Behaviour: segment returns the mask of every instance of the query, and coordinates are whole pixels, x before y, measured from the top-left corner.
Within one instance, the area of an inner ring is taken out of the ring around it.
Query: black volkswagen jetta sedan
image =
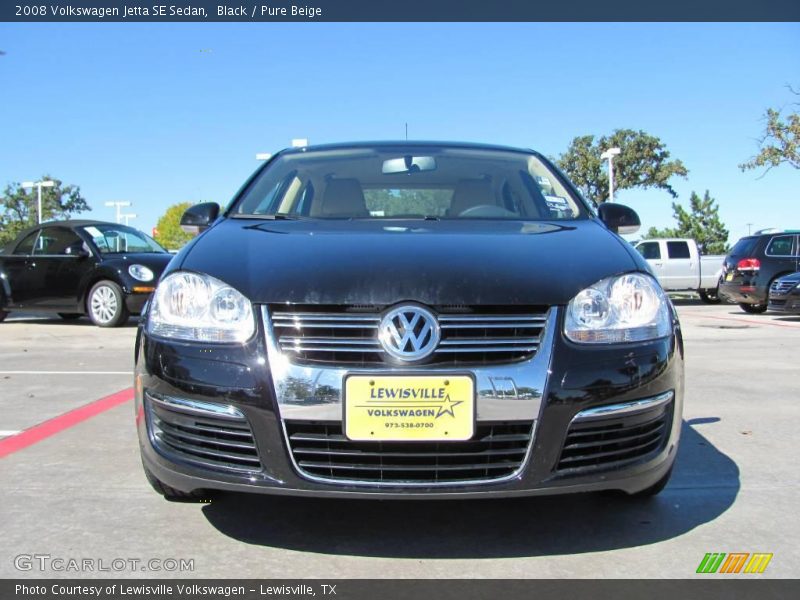
[[[157,280],[173,256],[152,239],[136,229],[120,224],[87,220],[47,221],[24,231],[0,253],[0,323],[10,312],[17,311],[57,314],[67,321],[87,315],[96,326],[112,327],[124,324],[131,314],[138,314],[154,289]]]
[[[224,211],[212,204],[194,206],[183,216],[182,224],[203,231],[169,265],[141,321],[136,347],[136,416],[144,468],[153,487],[167,498],[203,497],[213,490],[352,497],[461,498],[613,490],[642,495],[657,494],[667,483],[677,451],[683,398],[683,346],[677,314],[641,256],[616,234],[638,230],[639,219],[631,209],[613,203],[592,207],[548,160],[536,152],[483,145],[389,142],[318,146],[280,151],[252,176]]]

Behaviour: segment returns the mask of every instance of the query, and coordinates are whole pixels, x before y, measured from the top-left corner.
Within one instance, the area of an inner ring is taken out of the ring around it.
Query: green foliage
[[[800,169],[800,115],[796,112],[789,113],[784,120],[779,110],[768,108],[765,114],[767,124],[763,135],[759,140],[759,153],[748,161],[738,166],[743,171],[766,167],[765,173],[771,169],[784,163],[788,164],[796,169]]]
[[[183,213],[194,204],[188,201],[170,206],[158,221],[156,227],[155,237],[156,241],[168,250],[176,250],[181,248],[193,238],[193,235],[182,230],[180,226],[180,221]]]
[[[729,232],[720,219],[718,212],[719,208],[707,189],[702,199],[693,191],[690,198],[690,212],[686,211],[682,206],[676,203],[672,204],[674,217],[678,224],[676,228],[668,228],[659,230],[653,227],[648,230],[645,239],[660,238],[690,238],[696,241],[700,250],[701,254],[726,254],[729,249],[727,242]]]
[[[12,240],[24,229],[34,225],[38,222],[37,208],[38,204],[38,191],[36,187],[27,190],[22,188],[20,182],[8,184],[0,201],[0,248]],[[42,187],[42,221],[69,219],[75,214],[91,210],[85,199],[81,194],[79,186],[73,185],[64,185],[62,181],[45,174],[39,181],[49,180],[55,183],[55,187]]]
[[[364,193],[367,206],[370,211],[381,212],[387,217],[398,215],[443,216],[450,205],[453,194],[452,190],[434,189],[366,189]]]
[[[592,134],[574,138],[566,152],[559,157],[557,164],[582,191],[587,198],[598,204],[607,200],[609,191],[607,167],[607,161],[599,157],[608,148],[617,147],[621,148],[621,154],[613,159],[615,190],[634,188],[659,188],[667,191],[673,198],[678,196],[668,181],[674,176],[686,177],[688,171],[680,160],[670,160],[670,153],[660,139],[644,132],[627,129],[617,129],[609,136],[603,136],[597,139]]]

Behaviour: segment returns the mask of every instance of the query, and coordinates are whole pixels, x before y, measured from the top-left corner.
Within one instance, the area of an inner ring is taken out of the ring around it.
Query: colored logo
[[[746,573],[750,574],[763,573],[774,555],[771,553],[706,553],[696,570],[697,573],[708,574],[718,573],[725,574],[733,574]]]

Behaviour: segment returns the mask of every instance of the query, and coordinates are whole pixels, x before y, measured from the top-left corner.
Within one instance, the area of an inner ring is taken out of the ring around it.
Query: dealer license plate
[[[728,282],[732,281],[734,277],[734,275],[732,272],[727,274],[725,280]]]
[[[474,435],[475,415],[475,382],[471,375],[348,375],[345,380],[344,412],[345,434],[347,438],[357,441],[461,441],[470,439]]]

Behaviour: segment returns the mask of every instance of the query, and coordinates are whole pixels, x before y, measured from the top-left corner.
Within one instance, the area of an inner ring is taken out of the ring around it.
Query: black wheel
[[[211,499],[211,494],[202,490],[197,490],[193,492],[184,492],[175,489],[158,480],[147,468],[143,466],[144,472],[148,482],[154,490],[165,498],[166,500],[174,502],[209,502]]]
[[[761,314],[767,312],[767,304],[750,304],[740,303],[739,305],[742,310],[747,313],[752,314]]]
[[[8,312],[1,310],[0,311],[0,323],[4,321],[8,315]]]
[[[114,281],[102,280],[94,285],[87,296],[87,314],[94,324],[100,327],[114,327],[124,324],[130,316],[126,306],[121,288]]]
[[[667,485],[670,479],[672,472],[672,467],[671,467],[664,476],[654,484],[647,488],[631,495],[631,497],[644,499],[653,497],[659,494]]]
[[[713,290],[701,290],[698,292],[701,299],[704,303],[709,304],[718,304],[721,300],[718,293],[718,288]]]
[[[82,317],[83,315],[79,313],[58,313],[60,317],[64,320],[70,321],[72,320],[76,320]]]

